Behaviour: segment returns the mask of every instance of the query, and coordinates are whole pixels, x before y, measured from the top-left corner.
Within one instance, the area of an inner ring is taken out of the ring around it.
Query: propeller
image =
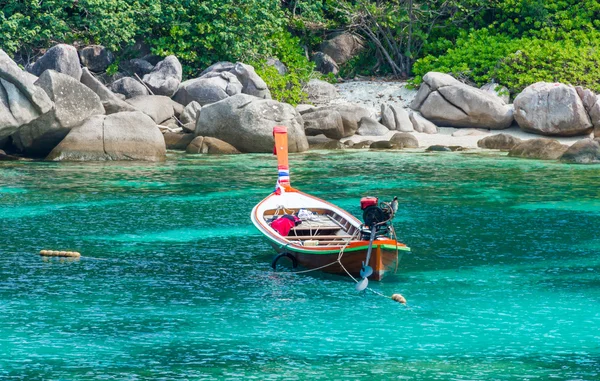
[[[376,235],[376,228],[375,223],[371,228],[369,244],[367,252],[366,260],[362,262],[362,266],[359,273],[362,278],[363,279],[356,283],[355,290],[360,291],[365,290],[368,285],[368,277],[373,274],[373,269],[368,264],[370,260],[372,249],[372,245]]]

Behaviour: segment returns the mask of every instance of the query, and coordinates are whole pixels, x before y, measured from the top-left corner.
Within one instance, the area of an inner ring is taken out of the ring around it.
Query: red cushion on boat
[[[287,218],[287,216],[283,216],[271,222],[271,227],[283,236],[287,236],[292,228],[296,225],[295,219],[297,219],[297,217],[293,216],[293,218]]]

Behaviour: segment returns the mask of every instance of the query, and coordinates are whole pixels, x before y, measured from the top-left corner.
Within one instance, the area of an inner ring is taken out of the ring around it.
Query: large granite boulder
[[[335,111],[322,110],[303,115],[305,135],[310,136],[316,136],[322,134],[331,139],[340,140],[344,135],[343,121],[339,112]]]
[[[124,77],[115,81],[111,84],[111,88],[113,92],[117,93],[122,94],[127,98],[132,98],[140,96],[150,95],[146,87],[136,79],[132,77]]]
[[[332,38],[327,40],[322,43],[319,50],[329,56],[338,64],[342,64],[354,57],[363,50],[364,46],[362,40],[358,36],[345,32],[347,33],[342,33]]]
[[[27,67],[27,70],[31,73],[37,76],[41,76],[44,71],[49,70],[53,70],[60,73],[68,75],[79,81],[82,73],[78,53],[74,46],[63,44],[59,44],[47,50],[45,54],[37,60],[34,64]]]
[[[348,137],[354,135],[357,131],[360,120],[364,117],[371,117],[371,112],[365,108],[356,104],[348,103],[343,104],[331,104],[327,106],[306,110],[302,114],[303,116],[318,111],[336,111],[341,115],[344,129],[344,137]]]
[[[394,148],[418,148],[419,144],[417,138],[413,135],[409,133],[404,132],[400,132],[393,135],[389,141]]]
[[[220,101],[231,96],[241,93],[243,86],[235,75],[225,71],[226,72],[210,72],[199,78],[192,79],[182,82],[173,98],[177,102],[185,106],[194,101],[202,106]]]
[[[409,118],[413,127],[416,132],[431,134],[435,134],[439,132],[436,125],[422,116],[419,112],[412,112],[409,114]]]
[[[327,74],[331,73],[337,75],[339,71],[339,68],[336,62],[328,55],[322,52],[317,52],[310,58],[315,64],[315,69],[323,74]]]
[[[165,141],[166,149],[175,150],[185,150],[192,141],[196,136],[192,133],[177,133],[168,131],[163,133],[163,137]]]
[[[161,133],[150,117],[138,111],[117,113],[106,116],[102,115],[93,116],[85,120],[83,124],[72,129],[69,133],[52,151],[45,160],[60,161],[121,161],[128,160],[151,161],[163,161],[165,157],[165,142]]]
[[[483,91],[495,96],[499,97],[504,103],[508,104],[510,100],[510,93],[507,87],[501,85],[496,83],[491,82],[484,85],[480,88]]]
[[[105,47],[101,45],[91,45],[84,48],[79,51],[79,57],[82,65],[86,67],[93,72],[101,72],[106,70],[114,61],[114,56],[110,50]]]
[[[584,139],[575,143],[567,149],[565,153],[560,157],[560,161],[568,163],[579,164],[596,164],[600,163],[600,139]]]
[[[253,66],[245,64],[239,62],[235,64],[228,62],[219,62],[212,65],[201,73],[201,78],[210,73],[221,73],[228,72],[236,76],[238,80],[242,85],[242,93],[251,95],[265,99],[270,99],[271,95],[266,83],[255,71]]]
[[[396,123],[393,111],[391,107],[385,104],[381,104],[381,123],[385,126],[390,130],[396,130]]]
[[[95,77],[86,67],[82,69],[81,83],[89,88],[99,96],[106,114],[109,114],[126,111],[135,111],[135,108],[119,98]]]
[[[396,130],[403,132],[413,132],[414,130],[413,124],[410,118],[410,116],[406,109],[402,107],[395,105],[391,105],[390,107],[394,117],[396,128]]]
[[[175,111],[174,107],[176,102],[175,102],[166,96],[152,95],[145,95],[143,96],[139,96],[132,98],[126,100],[131,106],[149,116],[154,120],[157,125],[172,118],[175,116]]]
[[[496,135],[491,135],[479,140],[477,143],[478,147],[488,149],[511,150],[518,145],[523,142],[521,139],[507,134],[498,134]]]
[[[26,124],[45,114],[51,110],[53,106],[52,102],[44,90],[34,85],[34,77],[20,69],[16,63],[0,48],[0,140],[7,137],[15,132],[19,126]]]
[[[375,119],[368,117],[363,117],[359,122],[359,126],[356,133],[363,136],[383,136],[387,134],[390,130],[385,126],[379,123]]]
[[[182,66],[178,59],[174,55],[170,55],[156,65],[151,72],[143,76],[143,80],[154,95],[162,95],[172,97],[178,89],[182,79]]]
[[[515,119],[522,130],[543,135],[560,136],[568,136],[588,134],[594,129],[581,99],[573,86],[557,83],[539,82],[529,86],[514,99]]]
[[[328,82],[316,79],[311,79],[306,85],[305,90],[308,95],[308,100],[315,104],[326,104],[338,97],[338,93],[336,87]]]
[[[426,118],[437,125],[455,127],[476,127],[491,129],[504,129],[509,127],[513,121],[513,110],[498,97],[489,93],[462,83],[449,75],[435,72],[429,72],[423,78],[423,83],[411,105],[412,109],[419,111]]]
[[[577,85],[576,90],[583,103],[587,113],[594,128],[594,133],[595,137],[600,137],[600,97],[599,97],[589,89],[585,89]]]
[[[238,154],[240,153],[235,147],[228,143],[218,139],[209,137],[196,136],[190,143],[186,148],[186,152],[192,154]]]
[[[45,156],[68,134],[71,129],[80,124],[89,117],[95,115],[103,115],[105,111],[99,96],[90,89],[72,77],[52,70],[46,70],[39,78],[35,84],[44,90],[54,103],[54,107],[47,113],[27,124],[21,126],[13,136],[13,141],[17,148],[30,156],[39,157]]]
[[[197,101],[193,101],[189,103],[185,107],[179,118],[182,124],[194,123],[195,124],[200,113],[202,107]]]
[[[545,138],[538,138],[536,139],[526,140],[511,149],[508,156],[547,160],[554,160],[560,158],[565,153],[568,148],[568,146],[561,144],[558,140]]]
[[[239,94],[203,107],[196,125],[196,136],[214,137],[232,145],[242,152],[272,152],[274,143],[273,136],[273,126],[286,126],[288,131],[289,152],[300,152],[308,150],[308,143],[304,131],[302,118],[291,105],[271,100],[260,99],[246,94]]]

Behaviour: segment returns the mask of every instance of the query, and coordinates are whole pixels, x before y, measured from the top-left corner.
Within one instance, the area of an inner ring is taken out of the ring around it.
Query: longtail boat
[[[396,198],[390,203],[379,203],[376,197],[365,197],[361,199],[364,223],[350,213],[328,202],[311,195],[299,191],[291,186],[289,173],[287,131],[285,127],[278,126],[274,128],[275,152],[278,162],[278,178],[275,191],[257,204],[251,212],[251,220],[256,227],[268,240],[278,254],[272,262],[272,268],[276,268],[278,260],[285,257],[291,260],[293,268],[300,266],[308,270],[319,270],[329,273],[349,275],[363,279],[357,285],[357,289],[365,289],[369,279],[378,281],[388,274],[396,272],[399,259],[399,254],[411,250],[404,244],[397,241],[392,222],[398,203]]]

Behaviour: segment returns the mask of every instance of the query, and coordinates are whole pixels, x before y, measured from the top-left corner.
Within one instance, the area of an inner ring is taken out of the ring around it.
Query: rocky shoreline
[[[404,82],[351,81],[334,85],[314,78],[305,87],[310,104],[291,105],[273,100],[267,86],[249,64],[220,62],[205,69],[199,77],[182,81],[182,67],[176,57],[145,57],[129,60],[129,71],[108,77],[104,72],[110,63],[110,54],[101,46],[86,47],[78,52],[73,46],[61,44],[53,47],[24,71],[0,49],[0,160],[30,158],[54,161],[165,160],[167,150],[183,150],[190,154],[227,154],[271,152],[273,144],[272,129],[276,124],[288,126],[290,152],[303,152],[312,149],[339,149],[352,148],[391,149],[420,148],[432,151],[446,151],[472,149],[497,149],[509,151],[510,156],[564,161],[570,163],[600,163],[600,99],[588,89],[557,83],[537,83],[528,87],[510,103],[506,90],[498,84],[490,84],[479,89],[463,83],[446,74],[432,72],[425,75],[418,91],[409,89]]]

